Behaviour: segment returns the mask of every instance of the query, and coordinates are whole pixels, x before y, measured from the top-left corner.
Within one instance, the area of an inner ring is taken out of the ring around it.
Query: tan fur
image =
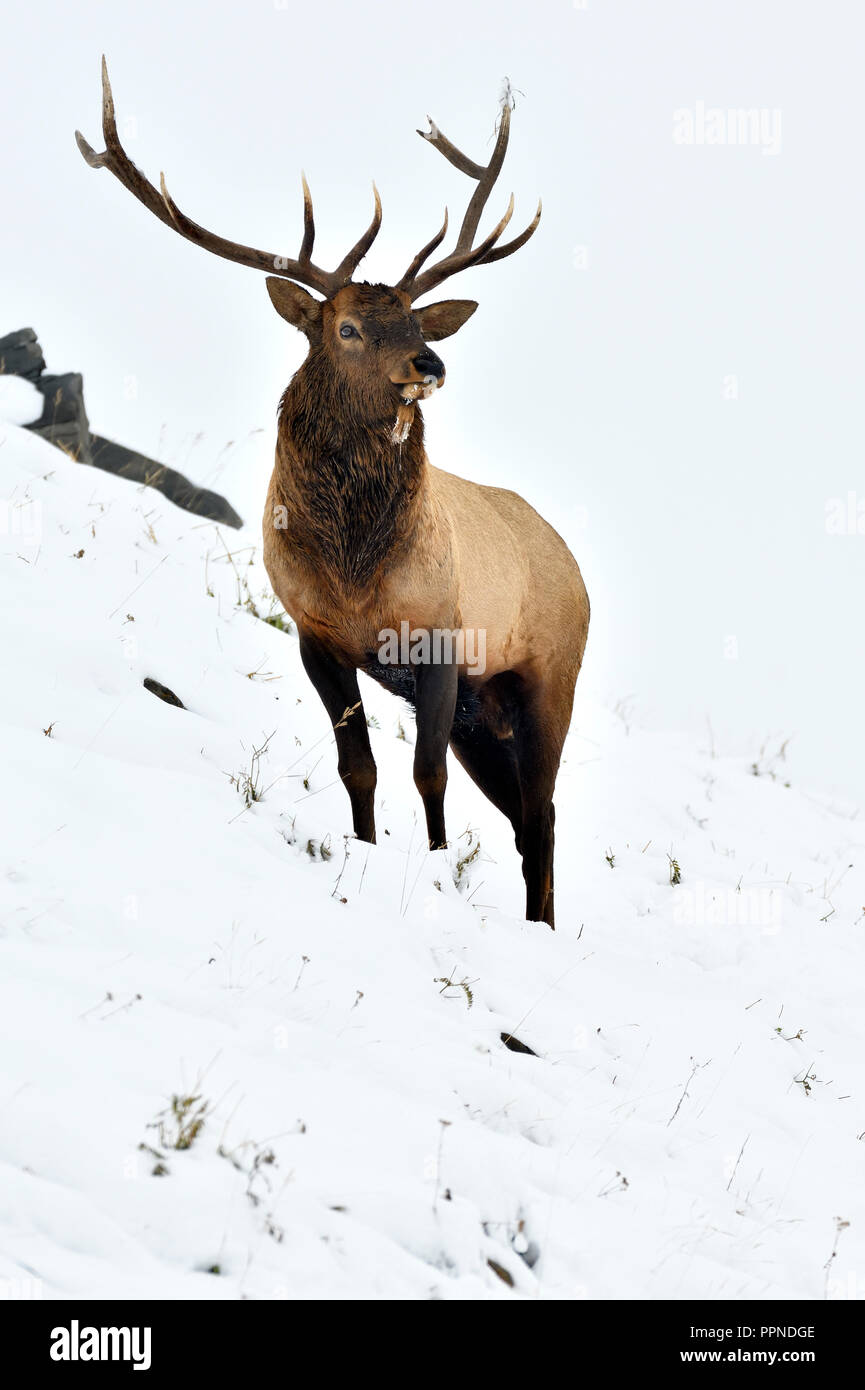
[[[264,560],[275,594],[296,623],[327,634],[358,668],[379,644],[378,634],[385,628],[398,629],[404,619],[417,628],[485,629],[487,669],[479,683],[502,671],[515,670],[530,678],[551,695],[574,685],[582,659],[589,622],[589,601],[578,565],[558,533],[515,492],[476,484],[431,466],[424,455],[423,481],[412,522],[399,542],[403,554],[384,567],[366,594],[348,603],[331,575],[312,574],[293,558],[291,546],[271,523],[280,499],[278,467],[273,473],[265,507]],[[570,704],[560,714],[570,717]],[[470,670],[460,672],[471,680]]]

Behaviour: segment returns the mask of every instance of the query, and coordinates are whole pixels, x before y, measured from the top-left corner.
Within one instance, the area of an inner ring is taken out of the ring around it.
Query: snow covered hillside
[[[153,493],[73,462],[14,424],[0,426],[2,612],[0,962],[0,1287],[10,1297],[312,1298],[700,1298],[865,1296],[865,822],[855,812],[799,791],[789,762],[774,748],[753,768],[671,735],[649,734],[579,696],[558,790],[557,932],[522,921],[522,881],[508,826],[453,765],[448,793],[449,850],[427,853],[411,770],[412,719],[396,700],[365,685],[379,771],[377,848],[354,842],[327,718],[301,669],[295,636],[272,624],[256,529],[222,534]],[[143,687],[145,677],[171,688],[187,708],[172,707]]]

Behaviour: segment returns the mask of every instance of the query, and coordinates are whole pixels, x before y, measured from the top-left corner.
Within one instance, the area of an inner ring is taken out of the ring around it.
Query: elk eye
[[[349,324],[343,324],[340,329],[340,336],[345,339],[355,336],[359,336],[355,328]]]

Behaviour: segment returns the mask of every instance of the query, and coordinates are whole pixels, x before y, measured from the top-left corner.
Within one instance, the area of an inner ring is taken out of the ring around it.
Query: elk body
[[[484,794],[509,818],[522,861],[528,919],[553,923],[554,788],[588,630],[589,602],[577,563],[558,534],[517,493],[470,482],[430,465],[424,447],[424,426],[418,400],[444,384],[445,365],[429,344],[455,333],[478,307],[474,301],[449,300],[415,307],[415,301],[456,272],[505,257],[526,243],[538,224],[541,208],[523,234],[499,246],[514,204],[488,236],[474,244],[481,215],[506,154],[511,103],[504,101],[492,160],[484,167],[467,158],[433,124],[425,136],[454,166],[477,182],[452,253],[421,270],[446,235],[448,218],[395,286],[354,282],[352,277],[379,230],[382,209],[376,192],[373,222],[335,271],[323,271],[311,261],[315,233],[311,198],[304,178],[304,237],[296,261],[226,241],[189,220],[167,193],[151,185],[124,154],[117,135],[112,98],[103,59],[103,154],[97,154],[79,134],[78,144],[91,167],[106,167],[162,221],[198,245],[269,274],[267,286],[276,311],[308,337],[309,353],[280,402],[276,458],[264,515],[264,558],[274,591],[297,625],[302,661],[335,730],[339,772],[349,794],[356,836],[374,843],[376,774],[358,682],[360,670],[413,702],[417,726],[413,775],[424,806],[431,849],[446,844],[444,809],[448,746]],[[455,643],[446,652],[427,644],[421,658],[382,661],[382,634],[406,630],[413,634],[484,634],[483,668]]]

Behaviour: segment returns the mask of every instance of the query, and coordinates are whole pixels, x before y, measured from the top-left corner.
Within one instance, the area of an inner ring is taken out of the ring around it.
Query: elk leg
[[[508,817],[514,829],[516,846],[522,857],[526,892],[526,919],[543,921],[554,928],[553,863],[555,814],[551,799],[553,779],[548,782],[538,776],[539,763],[532,751],[532,743],[524,728],[522,739],[503,741],[482,727],[452,739],[455,756],[487,798]],[[514,754],[514,742],[519,748],[519,763]]]
[[[522,827],[522,808],[520,786],[513,739],[503,740],[480,723],[465,733],[452,734],[451,746],[457,759],[481,791],[512,823],[517,851],[521,849]]]
[[[544,922],[554,929],[554,908],[553,877],[555,812],[552,799],[561,751],[561,744],[550,730],[545,729],[536,704],[532,705],[527,701],[517,722],[516,739],[523,815],[521,845],[523,875],[526,886],[526,920]]]
[[[544,922],[554,928],[553,867],[554,838],[552,801],[548,801],[543,805],[524,815],[522,854],[523,858],[523,875],[526,886],[526,918],[530,921]]]
[[[414,781],[424,803],[430,849],[439,849],[446,845],[444,798],[447,779],[446,755],[455,713],[457,693],[457,670],[456,665],[428,663],[414,666],[417,733],[414,761]]]
[[[334,728],[338,754],[338,769],[349,795],[355,833],[360,840],[375,844],[374,796],[376,781],[376,767],[372,752],[355,669],[340,662],[328,647],[309,633],[300,632],[300,650],[304,667],[324,705]]]

